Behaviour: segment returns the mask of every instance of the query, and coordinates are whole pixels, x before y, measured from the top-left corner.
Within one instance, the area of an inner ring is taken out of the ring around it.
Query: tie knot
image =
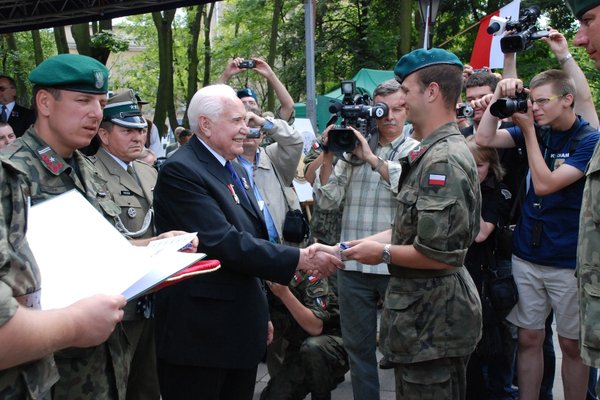
[[[135,173],[133,168],[131,164],[128,164],[127,167],[127,171],[130,175],[135,176]]]

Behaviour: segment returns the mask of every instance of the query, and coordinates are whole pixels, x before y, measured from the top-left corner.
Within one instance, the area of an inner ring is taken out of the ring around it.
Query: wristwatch
[[[390,253],[391,244],[386,244],[383,249],[382,260],[384,263],[389,264],[391,263],[391,251]]]

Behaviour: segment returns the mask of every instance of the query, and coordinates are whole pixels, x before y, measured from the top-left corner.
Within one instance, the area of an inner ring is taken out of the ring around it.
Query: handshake
[[[332,275],[339,269],[344,269],[344,261],[346,261],[343,251],[350,247],[345,243],[340,243],[339,245],[331,246],[320,244],[314,244],[304,249],[300,249],[300,259],[298,263],[298,269],[302,270],[318,278]]]

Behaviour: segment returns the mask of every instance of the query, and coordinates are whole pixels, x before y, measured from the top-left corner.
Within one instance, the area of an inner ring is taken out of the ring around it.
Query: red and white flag
[[[511,21],[517,21],[519,17],[520,5],[520,0],[515,0],[505,6],[481,19],[478,32],[473,49],[470,64],[474,69],[479,69],[484,67],[495,68],[502,68],[503,64],[504,56],[501,50],[500,40],[504,35],[498,35],[494,36],[486,32],[492,16],[498,16],[504,18],[511,17]]]

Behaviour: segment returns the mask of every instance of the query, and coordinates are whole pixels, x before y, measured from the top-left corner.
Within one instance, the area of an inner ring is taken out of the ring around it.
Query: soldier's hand
[[[342,256],[346,259],[351,260],[355,260],[361,263],[369,265],[376,265],[382,263],[383,249],[386,244],[375,241],[369,240],[356,240],[345,243],[350,247],[342,252]]]
[[[279,284],[275,282],[267,281],[266,282],[267,286],[272,293],[279,298],[281,298],[288,293],[291,293],[288,286]]]
[[[98,345],[106,341],[113,331],[116,324],[122,320],[124,314],[123,309],[126,304],[126,300],[124,296],[120,295],[104,295],[98,294],[78,301],[70,306],[64,309],[68,314],[72,323],[73,339],[71,346],[78,347],[89,347]]]

